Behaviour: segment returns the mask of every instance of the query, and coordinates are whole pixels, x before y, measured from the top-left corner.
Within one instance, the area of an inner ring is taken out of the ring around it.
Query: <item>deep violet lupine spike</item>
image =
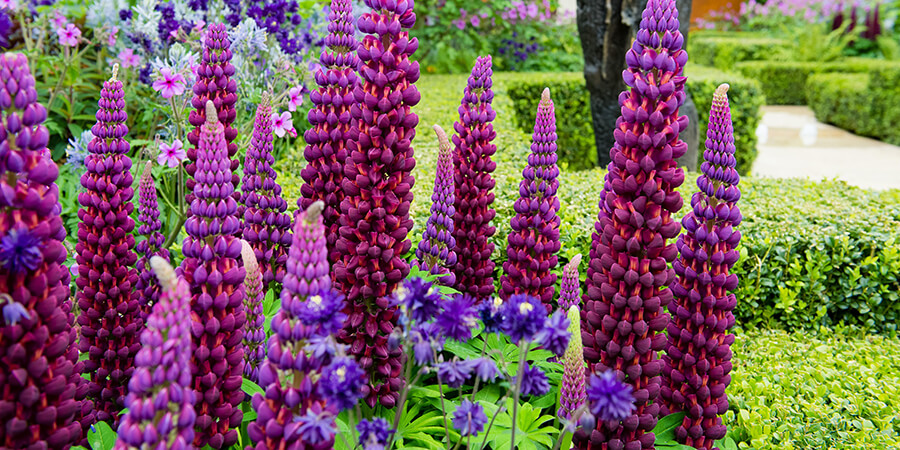
[[[205,394],[197,396],[195,406],[197,416],[194,446],[199,447],[226,448],[236,443],[243,414],[239,406],[245,397],[241,388],[243,369],[243,329],[247,314],[243,306],[245,269],[239,264],[242,244],[236,236],[240,227],[231,179],[231,165],[224,133],[225,129],[217,118],[213,101],[207,101],[206,106],[206,122],[201,129],[197,155],[194,192],[195,197],[190,206],[193,214],[185,223],[186,236],[182,247],[184,258],[178,272],[190,284],[192,296],[191,329],[195,349],[191,363],[192,389]]]
[[[272,154],[273,142],[272,110],[268,93],[264,93],[262,100],[257,108],[252,137],[245,157],[242,183],[241,203],[238,210],[238,217],[243,219],[242,237],[252,246],[263,278],[263,288],[282,282],[288,247],[291,242],[291,215],[287,213],[287,203],[281,195],[282,187],[276,182],[277,174],[273,167],[274,159]]]
[[[263,301],[266,294],[266,290],[262,281],[262,273],[256,259],[254,250],[250,244],[242,240],[242,249],[241,253],[246,275],[244,284],[246,292],[244,303],[247,319],[245,324],[243,342],[245,347],[244,352],[245,363],[244,370],[244,376],[257,384],[259,368],[265,357],[265,337],[264,325],[265,317],[263,313]]]
[[[355,356],[370,377],[364,400],[371,408],[378,404],[391,409],[397,403],[401,385],[401,349],[389,349],[388,338],[397,320],[396,307],[389,307],[390,295],[409,273],[409,265],[402,256],[412,247],[408,235],[413,225],[409,210],[413,195],[414,178],[411,172],[416,163],[412,143],[419,117],[410,110],[420,101],[420,94],[414,85],[420,74],[418,61],[410,61],[419,44],[417,38],[410,38],[408,30],[416,23],[413,2],[389,0],[365,0],[373,11],[362,15],[357,23],[360,31],[367,34],[357,49],[362,85],[355,88],[351,116],[358,121],[352,127],[348,161],[344,166],[340,237],[336,245],[342,256],[333,268],[338,289],[347,296],[349,318],[338,339],[350,346],[350,353]]]
[[[315,80],[319,88],[310,92],[310,99],[314,107],[308,112],[308,120],[311,126],[303,135],[308,145],[303,152],[308,164],[301,172],[304,183],[301,187],[301,197],[298,201],[299,210],[304,210],[314,202],[320,200],[325,203],[323,218],[327,231],[329,262],[333,265],[340,260],[344,252],[337,249],[336,244],[339,237],[341,206],[344,196],[342,185],[344,174],[344,164],[350,153],[351,132],[357,120],[350,112],[356,101],[353,94],[360,82],[356,72],[360,62],[356,52],[358,44],[355,38],[356,25],[350,0],[332,0],[328,27],[329,33],[325,38],[325,46],[320,57],[321,67],[315,72]]]
[[[679,235],[681,224],[672,217],[682,207],[682,198],[676,190],[683,182],[684,174],[674,161],[686,151],[686,143],[679,138],[679,132],[687,127],[687,117],[677,114],[685,98],[683,69],[688,55],[682,48],[684,40],[679,30],[675,0],[648,0],[635,41],[625,55],[627,67],[622,76],[627,88],[619,97],[621,113],[614,131],[615,145],[610,149],[611,162],[600,197],[601,202],[593,236],[582,315],[584,354],[592,372],[614,370],[618,379],[633,387],[636,410],[622,422],[599,422],[595,431],[578,431],[574,439],[577,448],[653,448],[655,437],[652,432],[660,410],[659,392],[662,364],[657,353],[666,347],[665,329],[669,320],[665,308],[673,297],[669,287],[675,279],[675,272],[667,266],[678,256],[675,244],[667,241]]]
[[[519,188],[520,197],[514,204],[515,215],[510,219],[511,231],[508,236],[507,259],[503,264],[500,296],[505,300],[516,294],[527,294],[540,299],[548,313],[553,309],[552,300],[554,295],[557,276],[554,272],[558,261],[557,253],[560,249],[559,230],[561,221],[557,214],[561,205],[556,195],[559,186],[556,148],[557,139],[554,108],[549,89],[544,89],[538,108],[531,149]]]
[[[135,290],[139,276],[134,268],[136,261],[133,212],[133,178],[131,172],[132,161],[128,156],[130,146],[126,138],[128,131],[122,82],[116,79],[115,70],[113,76],[101,89],[96,123],[91,130],[94,137],[87,145],[89,153],[85,159],[85,172],[80,179],[85,191],[78,194],[79,208],[78,240],[75,257],[79,273],[76,280],[80,330],[79,351],[90,356],[84,363],[84,373],[90,375],[89,398],[93,401],[98,420],[108,422],[115,427],[127,393],[128,380],[132,377],[134,356],[140,348],[139,337],[143,324],[139,299],[141,294]]]
[[[667,327],[668,343],[663,370],[664,382],[660,390],[664,413],[683,411],[687,414],[674,434],[679,442],[696,448],[711,449],[715,441],[724,437],[727,431],[721,417],[729,406],[725,391],[730,381],[733,335],[728,333],[735,321],[732,311],[736,305],[734,291],[738,284],[737,276],[730,271],[740,256],[737,248],[742,233],[734,228],[743,220],[736,202],[740,196],[732,122],[727,94],[728,84],[722,84],[714,93],[711,109],[701,175],[697,181],[698,192],[691,199],[692,210],[682,220],[684,231],[676,242],[680,257],[672,263],[678,280],[671,286],[674,297],[668,308],[673,318]]]
[[[168,262],[170,257],[168,250],[163,247],[165,238],[161,232],[162,223],[159,219],[160,212],[158,207],[157,192],[154,180],[151,173],[152,162],[148,161],[139,182],[138,195],[138,220],[141,224],[138,228],[138,233],[145,239],[137,243],[136,248],[139,258],[136,264],[137,276],[136,290],[140,293],[139,300],[141,307],[141,317],[145,323],[152,307],[159,297],[159,285],[151,269],[149,262],[153,256],[159,256]]]
[[[223,125],[230,165],[232,189],[235,200],[239,199],[238,187],[239,179],[237,172],[239,161],[235,156],[237,152],[236,140],[238,130],[232,126],[236,117],[235,105],[237,97],[237,85],[234,79],[235,69],[231,63],[232,53],[226,27],[223,23],[209,25],[203,40],[203,47],[201,61],[196,73],[197,78],[193,87],[194,94],[191,104],[194,109],[189,114],[188,120],[193,129],[186,135],[189,143],[186,153],[189,160],[184,167],[189,176],[186,181],[186,204],[191,205],[194,197],[195,174],[197,165],[201,128],[206,121],[206,103],[213,100],[219,123]],[[194,212],[189,208],[186,214],[190,216]]]
[[[560,387],[561,393],[560,401],[561,405],[557,413],[558,417],[571,421],[575,412],[584,404],[586,399],[585,374],[585,361],[583,355],[583,348],[580,333],[580,312],[577,305],[572,305],[567,310],[567,314],[570,324],[568,330],[572,335],[563,358],[564,372]]]
[[[582,258],[582,254],[578,254],[564,266],[560,289],[560,293],[558,301],[559,308],[568,311],[572,305],[579,306],[581,302],[581,288],[579,274],[579,268]]]
[[[313,335],[314,328],[306,326],[300,319],[299,315],[304,306],[312,298],[331,289],[331,279],[323,217],[324,203],[318,200],[296,216],[283,289],[281,293],[281,308],[272,320],[272,335],[268,343],[268,355],[259,372],[260,384],[266,387],[266,395],[254,394],[252,405],[257,414],[257,420],[248,424],[248,433],[255,449],[298,448],[313,450],[322,450],[334,448],[334,434],[315,444],[303,441],[297,430],[296,419],[305,415],[311,410],[324,412],[334,417],[338,411],[318,395],[315,378],[307,375],[320,373],[325,363],[302,349]]]
[[[59,190],[56,184],[59,169],[47,155],[48,129],[43,125],[48,112],[37,100],[35,82],[24,55],[7,53],[0,56],[0,194],[0,247],[4,250],[0,259],[0,292],[24,308],[26,314],[17,323],[0,325],[0,405],[0,447],[5,448],[38,448],[63,449],[75,444],[85,443],[85,431],[93,421],[92,403],[85,400],[89,383],[81,377],[83,362],[79,362],[69,296],[70,273],[63,265],[67,252],[63,244],[66,234],[60,215]],[[19,249],[8,254],[6,248]]]
[[[432,200],[431,215],[427,221],[425,230],[416,252],[417,262],[417,267],[432,274],[442,275],[435,282],[447,286],[453,286],[455,282],[455,274],[449,271],[449,267],[454,267],[458,261],[454,250],[455,240],[453,236],[453,218],[455,214],[454,203],[454,178],[452,147],[444,130],[437,125],[433,126],[439,142],[439,152]]]
[[[142,347],[135,357],[135,371],[129,382],[129,392],[125,402],[128,412],[124,414],[118,428],[118,438],[114,448],[118,450],[166,448],[172,450],[184,450],[192,448],[196,415],[194,409],[195,396],[204,392],[195,393],[191,387],[190,363],[192,346],[189,321],[191,296],[189,287],[183,279],[177,278],[174,269],[163,257],[153,255],[149,263],[160,285],[159,301],[154,304],[140,337]]]
[[[455,134],[451,137],[455,147],[453,156],[455,171],[454,178],[455,210],[454,223],[455,251],[458,263],[451,269],[456,279],[455,289],[473,296],[479,301],[492,297],[495,289],[493,279],[495,264],[491,258],[495,246],[490,240],[496,229],[490,224],[497,212],[493,209],[495,179],[491,178],[497,164],[491,158],[497,150],[493,141],[496,136],[492,123],[496,115],[491,105],[493,99],[491,57],[485,56],[477,59],[467,83],[459,109],[459,121],[454,123]]]

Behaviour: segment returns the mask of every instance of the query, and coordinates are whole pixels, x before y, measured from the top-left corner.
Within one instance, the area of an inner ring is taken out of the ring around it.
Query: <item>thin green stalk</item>
[[[447,420],[447,416],[444,398],[442,387],[442,383],[441,378],[439,372],[436,372],[438,384],[441,403],[441,407],[447,443],[445,448],[450,449],[450,439],[449,428]]]
[[[552,450],[559,450],[562,442],[567,433],[566,426],[562,426],[560,430],[555,444]],[[583,404],[577,409],[572,413],[572,420],[575,424],[580,417],[587,409],[587,405]]]
[[[517,426],[517,411],[519,402],[522,378],[523,376],[526,358],[528,351],[528,346],[525,340],[521,340],[519,344],[519,350],[520,354],[518,370],[513,395],[514,393],[514,400],[512,413],[511,432],[511,450],[515,450],[515,437]]]
[[[475,395],[479,388],[479,384],[480,378],[476,376],[476,377],[470,399],[471,402],[475,403]],[[482,358],[485,356],[486,352],[487,343],[485,338],[483,342],[480,358]]]
[[[505,406],[503,406],[509,397],[509,392],[500,399],[498,403],[500,406],[497,411],[493,416],[488,426],[484,432],[484,438],[480,447],[479,448],[483,450],[486,445],[488,436],[491,429],[497,417],[501,413],[505,411]]]

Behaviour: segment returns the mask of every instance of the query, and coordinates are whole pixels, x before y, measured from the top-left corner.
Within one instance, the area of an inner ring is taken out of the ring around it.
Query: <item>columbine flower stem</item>
[[[517,426],[516,422],[517,416],[517,412],[520,394],[522,378],[524,374],[525,363],[528,350],[528,345],[525,340],[520,340],[519,347],[520,356],[513,394],[514,398],[511,421],[511,450],[515,450],[515,433]]]
[[[497,412],[493,415],[491,420],[484,432],[484,438],[481,445],[480,445],[479,449],[483,450],[485,448],[489,434],[491,428],[496,419],[497,416],[505,410],[504,404],[509,397],[509,393],[508,393],[498,401],[498,404],[501,405]]]
[[[26,45],[29,55],[34,48],[30,37],[30,31],[27,26],[25,20],[25,9],[23,9],[18,16],[18,19],[22,33],[21,34]]]
[[[473,388],[472,395],[471,393],[470,401],[475,402],[475,395],[479,388],[480,377],[476,377]],[[487,344],[486,337],[483,341],[482,349],[479,358],[485,357]]]
[[[448,424],[447,419],[447,415],[443,391],[443,384],[440,376],[440,372],[436,371],[437,378],[440,397],[444,428],[447,442],[445,447],[450,450],[450,437]],[[434,360],[438,362],[437,354],[436,350],[434,350]]]
[[[567,429],[565,422],[560,429],[556,442],[552,450],[559,450],[566,434],[570,432]],[[578,421],[579,421],[582,414],[588,410],[588,404],[584,404],[573,412],[571,422],[577,425]]]

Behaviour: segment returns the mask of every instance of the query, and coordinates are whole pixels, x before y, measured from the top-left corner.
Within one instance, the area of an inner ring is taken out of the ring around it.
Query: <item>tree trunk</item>
[[[625,54],[630,48],[639,26],[642,12],[647,3],[643,0],[577,0],[577,23],[585,60],[584,76],[589,93],[596,147],[599,164],[605,168],[610,162],[609,152],[614,142],[612,131],[620,114],[618,96],[625,88],[621,73],[626,69]],[[691,170],[696,170],[697,150],[699,143],[696,107],[688,94],[684,105],[680,109],[680,113],[688,116],[691,125],[679,134],[688,145],[687,153],[677,162]],[[691,0],[679,0],[678,4],[680,28],[687,44],[691,7]]]

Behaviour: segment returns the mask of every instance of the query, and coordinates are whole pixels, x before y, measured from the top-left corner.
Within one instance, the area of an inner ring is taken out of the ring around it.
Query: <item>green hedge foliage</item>
[[[770,58],[779,49],[785,47],[785,43],[782,39],[772,38],[756,33],[729,32],[725,33],[717,32],[691,32],[688,42],[688,53],[693,64],[715,67],[724,70],[732,69],[736,63],[744,61],[763,60]]]
[[[877,193],[852,187],[841,182],[745,178],[740,185],[743,193],[740,205],[745,217],[742,226],[741,259],[735,269],[740,279],[737,310],[738,322],[744,328],[767,327],[801,329],[841,324],[856,325],[875,331],[896,332],[900,318],[900,194]],[[416,224],[412,237],[415,249],[429,212],[438,145],[429,126],[439,124],[446,130],[452,130],[466,76],[424,76],[417,84],[423,99],[414,110],[420,117],[419,133],[414,140],[417,162],[412,211]],[[530,135],[515,126],[515,104],[498,82],[494,104],[498,116],[493,125],[497,131],[496,211],[495,259],[499,271],[505,258],[506,237],[530,143]],[[578,253],[588,256],[604,172],[598,168],[584,171],[563,171],[560,176],[561,242],[560,267]],[[296,154],[279,162],[279,180],[288,199],[298,198],[300,185],[299,170],[305,164],[300,150]],[[681,190],[686,206],[695,188],[696,174],[689,174]],[[571,113],[557,106],[557,118]],[[732,99],[732,108],[741,107]],[[565,105],[565,101],[558,99],[557,105]]]
[[[871,69],[868,73],[835,73],[815,74],[810,77],[805,90],[810,107],[820,121],[831,123],[839,127],[861,135],[873,137],[895,145],[900,145],[900,101],[900,65],[885,65]]]

